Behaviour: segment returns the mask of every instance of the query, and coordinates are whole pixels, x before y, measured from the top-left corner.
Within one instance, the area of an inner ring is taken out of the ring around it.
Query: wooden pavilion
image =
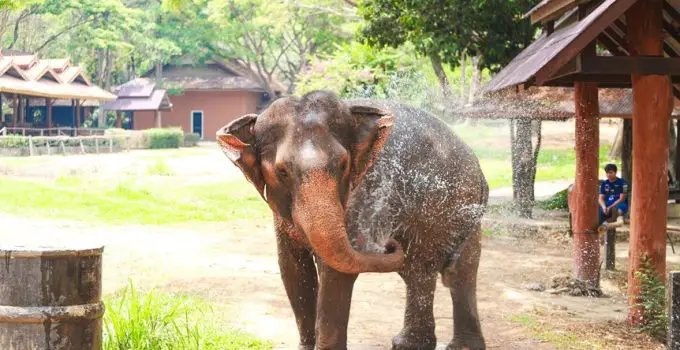
[[[602,1],[544,0],[527,14],[533,23],[542,23],[544,30],[543,34],[522,52],[484,87],[483,93],[525,88],[532,85],[574,87],[576,119],[576,163],[575,200],[573,232],[574,277],[594,288],[599,288],[599,246],[596,232],[598,207],[594,194],[598,189],[599,104],[598,87],[632,87],[632,158],[633,162],[631,212],[630,260],[628,277],[631,306],[637,302],[640,291],[639,282],[633,275],[640,267],[643,259],[649,259],[659,274],[665,279],[666,253],[665,237],[668,191],[666,166],[668,147],[668,123],[673,107],[673,95],[680,98],[680,91],[675,83],[680,82],[680,0],[606,0]],[[640,322],[640,310],[634,306],[629,313],[629,321],[633,324]],[[599,56],[597,48],[598,43],[614,56]]]
[[[11,105],[13,110],[10,117],[0,110],[0,120],[11,129],[26,128],[47,129],[48,134],[55,124],[76,129],[80,127],[85,118],[98,105],[99,101],[106,101],[115,100],[116,96],[92,84],[80,68],[72,65],[68,59],[42,59],[36,55],[4,55],[0,56],[0,99]],[[40,118],[35,117],[40,114]]]

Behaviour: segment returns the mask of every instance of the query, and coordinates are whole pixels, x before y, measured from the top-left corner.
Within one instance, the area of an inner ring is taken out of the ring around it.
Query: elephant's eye
[[[278,175],[282,178],[287,178],[289,175],[287,170],[283,167],[279,166],[276,170]]]

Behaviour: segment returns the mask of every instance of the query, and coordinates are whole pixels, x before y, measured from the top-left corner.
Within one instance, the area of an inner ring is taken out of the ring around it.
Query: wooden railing
[[[5,127],[3,135],[39,136],[82,136],[105,135],[105,129],[87,128],[58,127],[56,128],[42,128],[20,127]]]

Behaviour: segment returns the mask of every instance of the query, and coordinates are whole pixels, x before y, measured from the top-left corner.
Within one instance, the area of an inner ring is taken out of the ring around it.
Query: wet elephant
[[[225,153],[242,171],[273,211],[282,279],[297,322],[301,349],[345,349],[347,340],[347,329],[353,285],[360,272],[397,272],[403,278],[407,290],[404,328],[392,339],[393,349],[434,349],[436,344],[433,299],[438,273],[451,292],[454,324],[453,337],[448,348],[481,349],[485,347],[477,311],[476,278],[480,254],[480,222],[488,201],[488,187],[475,155],[444,123],[424,111],[387,101],[343,101],[330,92],[316,91],[300,97],[288,97],[277,100],[260,115],[245,115],[218,131],[218,142]]]

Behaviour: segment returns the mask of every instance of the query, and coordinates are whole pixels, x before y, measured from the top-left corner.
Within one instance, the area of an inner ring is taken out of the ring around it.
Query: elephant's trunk
[[[363,253],[354,250],[350,243],[346,230],[344,212],[338,195],[337,186],[329,176],[319,175],[314,180],[301,185],[297,194],[294,205],[294,220],[305,234],[313,250],[322,260],[326,264],[337,271],[349,274],[356,274],[364,272],[393,272],[399,270],[404,260],[404,253],[399,243],[393,240],[388,241],[386,247],[394,252],[387,254]]]

